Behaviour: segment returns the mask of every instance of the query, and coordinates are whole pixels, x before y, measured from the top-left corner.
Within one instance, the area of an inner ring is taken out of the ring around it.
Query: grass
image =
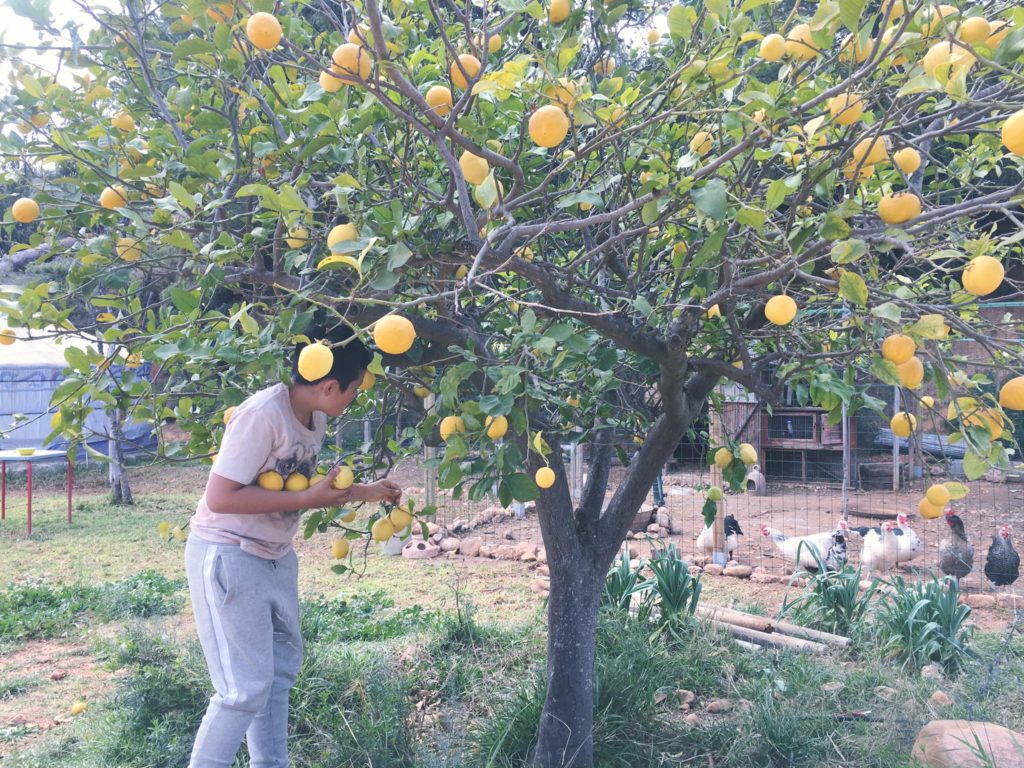
[[[22,695],[40,685],[40,681],[37,677],[31,676],[20,676],[9,679],[0,681],[0,700],[11,699]]]

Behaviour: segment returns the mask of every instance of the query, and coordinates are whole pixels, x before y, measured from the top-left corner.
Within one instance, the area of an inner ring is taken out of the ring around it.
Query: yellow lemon
[[[892,334],[883,341],[881,349],[881,353],[883,357],[898,366],[906,363],[913,357],[916,351],[916,344],[912,338],[903,334]]]
[[[489,164],[487,160],[472,153],[466,149],[461,155],[459,159],[459,165],[467,182],[473,185],[478,185],[483,183],[486,179],[490,171]]]
[[[557,24],[564,22],[568,17],[570,13],[570,4],[569,0],[552,0],[548,9],[548,16],[550,23]]]
[[[451,65],[450,70],[450,74],[453,84],[457,87],[464,90],[468,87],[469,83],[467,78],[471,79],[475,78],[480,71],[481,67],[480,61],[474,56],[470,54],[460,54],[457,59]]]
[[[374,522],[371,528],[371,536],[374,541],[381,542],[386,541],[396,534],[394,526],[388,517],[383,517]]]
[[[944,27],[943,19],[954,14],[958,13],[958,9],[951,5],[942,4],[931,8],[927,8],[922,12],[921,31],[922,35],[928,36],[934,32],[939,32],[943,31]]]
[[[906,362],[897,366],[898,375],[901,385],[910,389],[916,389],[920,387],[924,378],[924,367],[922,361],[917,356],[913,356]]]
[[[1002,283],[1005,272],[1004,268],[1000,261],[990,256],[983,255],[974,258],[964,268],[961,278],[962,285],[967,292],[979,296],[985,296],[995,291]]]
[[[73,716],[77,716],[85,712],[87,708],[87,703],[80,701],[73,704],[70,709],[70,714]]]
[[[976,62],[974,55],[964,48],[951,42],[944,41],[934,45],[927,51],[922,60],[922,68],[927,74],[949,80],[957,71],[964,69],[970,69]]]
[[[914,148],[906,147],[897,151],[893,156],[893,160],[900,169],[905,175],[910,176],[920,168],[921,164],[921,158],[919,153]]]
[[[286,479],[284,483],[284,490],[294,492],[306,490],[310,485],[309,479],[301,473],[297,472],[292,472]]]
[[[370,77],[372,70],[372,61],[366,48],[352,43],[344,43],[337,47],[332,54],[332,70],[343,77],[349,84],[353,81],[364,81]]]
[[[731,464],[733,460],[733,453],[727,448],[724,447],[717,449],[714,455],[714,465],[723,470]]]
[[[350,488],[354,482],[354,475],[352,469],[347,466],[341,466],[332,483],[332,488],[339,490],[344,490]]]
[[[216,3],[205,11],[207,15],[213,22],[228,22],[234,15],[234,8],[233,4],[227,3]]]
[[[925,519],[935,519],[941,517],[944,511],[943,507],[937,507],[931,504],[926,497],[920,500],[918,506],[919,514]]]
[[[358,239],[358,231],[355,224],[351,223],[340,224],[333,227],[328,234],[327,243],[329,249],[340,243]]]
[[[759,49],[759,57],[765,61],[774,62],[780,61],[784,57],[786,50],[786,41],[781,35],[774,33],[766,36],[762,39]]]
[[[932,409],[935,404],[934,397],[926,395],[920,398],[921,403],[925,408]]]
[[[786,36],[785,48],[787,53],[797,61],[807,61],[817,56],[819,52],[812,39],[812,33],[809,24],[803,23],[795,26]]]
[[[721,316],[721,311],[719,306],[720,305],[716,303],[706,311],[706,318],[709,320]]]
[[[224,411],[222,419],[224,424],[227,425],[235,412],[236,406],[230,406]]]
[[[350,542],[346,539],[340,538],[334,540],[331,547],[331,554],[334,559],[343,559],[348,555],[350,548]]]
[[[400,507],[394,507],[390,512],[388,517],[396,532],[405,530],[413,520],[413,516],[405,509]]]
[[[652,28],[647,31],[646,36],[647,41],[649,45],[654,45],[660,42],[661,36],[660,32],[656,29]]]
[[[957,37],[964,42],[970,44],[985,42],[989,37],[991,33],[991,26],[986,18],[977,16],[972,16],[964,20],[961,24],[957,33]]]
[[[828,101],[828,108],[834,120],[838,125],[847,126],[857,122],[864,113],[864,101],[858,94],[844,93],[836,96]]]
[[[765,307],[765,315],[768,321],[776,325],[783,326],[789,324],[794,318],[797,312],[798,307],[794,299],[787,295],[777,295],[770,298]]]
[[[14,220],[21,223],[29,223],[33,221],[38,217],[40,210],[38,203],[32,198],[23,197],[16,200],[11,209],[11,215]]]
[[[465,432],[465,424],[463,419],[458,416],[446,416],[440,421],[439,430],[442,440],[447,441],[452,434]]]
[[[535,481],[538,487],[542,489],[550,488],[555,483],[555,474],[553,470],[548,467],[541,467],[535,474]]]
[[[168,521],[161,521],[158,525],[158,533],[160,537],[166,539],[170,535],[171,525]]]
[[[281,491],[284,487],[284,480],[278,472],[271,470],[260,474],[256,482],[260,488],[273,491]]]
[[[413,388],[413,394],[417,397],[422,399],[430,395],[431,393],[430,389],[424,386],[420,385]]]
[[[1004,408],[1011,410],[1024,410],[1024,376],[1017,376],[1005,382],[1002,386],[999,393],[999,404]]]
[[[916,431],[917,425],[917,420],[913,415],[904,411],[895,414],[890,421],[890,428],[897,437],[904,438],[908,437],[912,432]]]
[[[311,383],[322,378],[330,372],[334,362],[334,356],[332,350],[324,344],[314,343],[303,347],[299,354],[298,365],[298,372],[302,378]]]
[[[922,206],[920,198],[912,192],[905,191],[896,194],[884,195],[879,202],[878,209],[879,216],[886,224],[901,224],[912,220],[921,214]]]
[[[375,343],[380,350],[388,354],[397,355],[403,354],[411,348],[416,336],[416,332],[412,322],[403,316],[397,315],[389,315],[382,318],[375,323],[373,330],[373,338]]]
[[[130,237],[119,237],[116,242],[115,246],[115,250],[119,258],[125,261],[133,262],[139,260],[142,256],[142,251],[139,245],[140,240]]]
[[[926,496],[927,501],[932,505],[936,507],[945,507],[951,501],[951,496],[949,491],[943,484],[934,484],[927,489]]]
[[[377,377],[370,371],[365,371],[364,376],[357,389],[361,391],[368,391],[373,388]]]
[[[299,226],[289,230],[286,239],[286,244],[293,249],[299,249],[306,245],[309,239],[309,232],[307,228]]]
[[[96,321],[99,323],[110,323],[115,321],[116,317],[112,313],[108,312],[101,312],[96,317]]]
[[[889,159],[887,144],[888,140],[884,135],[876,138],[866,138],[859,142],[853,149],[853,159],[857,164],[874,165]]]
[[[487,436],[493,440],[497,440],[504,436],[507,432],[508,426],[507,418],[503,415],[495,417],[488,416],[485,422],[486,432]]]
[[[694,136],[689,143],[689,148],[692,153],[703,156],[710,152],[713,146],[713,138],[711,133],[707,131],[698,131]]]
[[[425,99],[430,108],[440,117],[444,117],[448,115],[453,107],[453,96],[451,91],[447,86],[435,85],[428,89]]]
[[[116,128],[126,133],[134,130],[136,126],[134,118],[129,114],[123,111],[114,115],[111,119],[111,124]]]
[[[758,456],[755,447],[748,443],[742,443],[739,448],[740,458],[745,465],[751,465],[757,462]]]
[[[564,140],[568,132],[570,125],[568,117],[559,106],[550,104],[538,108],[530,117],[528,123],[528,132],[534,143],[541,147],[550,148],[557,146]]]
[[[100,206],[106,209],[118,209],[127,205],[127,193],[121,185],[107,186],[101,193],[99,199]]]
[[[1024,157],[1024,109],[1021,109],[1011,115],[1003,124],[1001,128],[1001,139],[1004,146],[1013,154]]]
[[[274,15],[264,12],[256,12],[246,22],[246,35],[254,47],[264,50],[270,50],[276,47],[282,38],[282,28],[280,23]]]
[[[328,93],[334,93],[340,90],[342,86],[347,84],[341,75],[332,71],[325,70],[320,72],[318,79],[318,83],[323,90]]]
[[[52,430],[58,430],[62,425],[62,415],[60,411],[55,411],[52,415],[50,419],[50,425]]]

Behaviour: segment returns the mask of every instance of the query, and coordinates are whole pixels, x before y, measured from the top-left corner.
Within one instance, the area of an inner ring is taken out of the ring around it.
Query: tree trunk
[[[540,768],[591,768],[593,764],[593,744],[594,666],[599,603],[605,572],[594,568],[582,557],[549,562],[551,581],[548,609],[547,672],[547,694],[541,717],[537,745],[532,764]]]
[[[124,468],[123,459],[123,411],[119,408],[115,408],[108,412],[110,424],[110,429],[108,441],[108,475],[112,496],[112,503],[116,505],[133,505],[134,501],[127,473]]]

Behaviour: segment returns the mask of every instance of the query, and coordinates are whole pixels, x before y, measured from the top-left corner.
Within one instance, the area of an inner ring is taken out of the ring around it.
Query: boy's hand
[[[355,499],[368,502],[379,502],[383,501],[392,504],[397,504],[401,499],[402,489],[395,481],[388,479],[383,479],[372,483],[353,486]]]
[[[342,467],[338,466],[333,468],[321,481],[302,492],[305,496],[305,508],[314,508],[339,506],[347,502],[355,500],[353,492],[354,486],[342,490],[334,489],[333,483]]]

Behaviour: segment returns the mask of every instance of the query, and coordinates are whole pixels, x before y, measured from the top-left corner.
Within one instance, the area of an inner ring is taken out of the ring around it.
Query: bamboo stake
[[[725,622],[714,620],[710,620],[713,627],[726,631],[742,640],[767,647],[785,649],[814,654],[823,654],[827,652],[827,646],[810,640],[806,640],[776,633],[771,634]]]
[[[850,638],[781,621],[776,621],[770,618],[716,606],[698,606],[696,611],[701,617],[720,621],[770,634],[780,634],[799,638],[838,647],[848,647],[853,643]]]

